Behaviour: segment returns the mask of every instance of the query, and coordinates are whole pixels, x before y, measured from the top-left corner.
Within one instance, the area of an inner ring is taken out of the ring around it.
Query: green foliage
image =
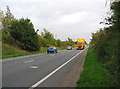
[[[30,19],[23,19],[23,18],[19,20],[13,20],[11,24],[11,27],[8,29],[10,29],[10,33],[13,38],[20,43],[17,45],[22,48],[20,49],[31,51],[38,51],[40,49],[40,45],[39,45],[37,33],[35,31],[33,27],[33,25],[30,21]]]
[[[68,41],[62,41],[59,39],[55,39],[53,34],[45,29],[43,29],[44,31],[40,34],[42,35],[38,35],[37,33],[39,30],[37,29],[36,33],[32,23],[28,18],[26,19],[22,18],[18,20],[19,19],[15,19],[10,10],[8,6],[7,7],[7,12],[4,14],[0,9],[0,14],[1,14],[0,18],[0,22],[2,22],[2,27],[1,25],[0,29],[2,29],[2,42],[6,44],[14,45],[19,47],[23,50],[32,51],[39,51],[40,47],[46,47],[44,48],[48,47],[53,46],[62,48],[63,47],[65,48],[68,44],[71,45],[73,45],[74,44],[72,40],[73,39],[68,39]],[[12,51],[14,52],[13,49]],[[12,52],[11,53],[12,55]]]
[[[7,11],[5,15],[4,14],[1,10],[0,12],[1,16],[0,18],[0,22],[2,22],[2,24],[0,28],[0,31],[2,28],[2,42],[5,43],[9,44],[13,44],[14,40],[10,35],[9,30],[9,28],[11,25],[12,20],[14,20],[14,17],[10,11],[9,7],[7,5]]]
[[[97,58],[95,53],[91,47],[89,47],[85,62],[84,66],[84,70],[82,72],[80,76],[80,78],[77,83],[77,88],[79,89],[79,87],[110,87],[111,83],[110,85],[110,77],[111,77],[109,73],[106,69],[102,67],[100,62],[98,62]]]
[[[29,55],[35,54],[42,53],[46,52],[48,47],[43,47],[39,48],[42,49],[40,51],[28,52],[15,47],[13,45],[11,46],[12,45],[2,44],[2,59],[7,58],[20,56]],[[58,50],[63,50],[67,48],[65,48],[58,48]]]
[[[15,19],[11,12],[10,11],[9,7],[7,5],[7,11],[5,15],[5,16],[2,17],[2,19],[3,31],[4,32],[8,33],[9,32],[9,28],[11,25],[12,20],[14,20]]]
[[[21,56],[34,54],[47,52],[46,51],[46,49],[40,51],[30,52],[25,51],[20,49],[21,48],[14,47],[16,46],[6,44],[2,44],[2,57],[3,59],[6,58],[14,57]]]
[[[68,37],[67,44],[68,45],[72,46],[74,43],[72,39]]]
[[[12,44],[14,43],[14,40],[11,36],[4,32],[2,32],[2,41],[3,43]]]
[[[50,41],[52,41],[54,38],[52,34],[48,31],[46,29],[42,29],[45,31],[41,33],[42,37],[49,40]]]
[[[62,43],[61,44],[61,40],[58,39],[57,42],[57,47],[60,47]]]
[[[48,46],[52,45],[56,46],[57,44],[56,45],[56,40],[54,39],[53,34],[46,30],[46,29],[42,29],[45,31],[41,33],[41,35],[44,39],[44,46],[42,47],[50,47]]]
[[[0,31],[2,31],[3,27],[2,23],[2,19],[4,15],[3,11],[0,10]]]
[[[16,50],[12,47],[8,45],[4,44],[2,44],[2,55],[8,55],[17,53],[19,51]]]
[[[68,45],[72,45],[70,46],[74,45],[74,43],[72,39],[68,38],[68,41],[62,41],[59,39],[56,40],[54,37],[54,35],[45,29],[42,29],[45,31],[41,33],[41,37],[39,34],[39,42],[42,46],[43,47],[55,46],[59,47],[63,46],[61,47],[66,47]]]
[[[113,2],[113,4],[111,6],[111,10],[113,11],[113,15],[107,19],[106,19],[111,26],[107,27],[103,29],[101,29],[97,32],[92,34],[91,44],[94,49],[96,52],[98,60],[102,63],[103,63],[103,66],[108,69],[112,77],[111,78],[111,86],[115,87],[117,87],[115,86],[120,87],[120,57],[119,59],[120,51],[119,52],[120,48],[119,45],[120,41],[120,1],[118,2]]]
[[[66,41],[62,41],[61,44],[62,47],[67,47],[67,42]]]
[[[48,43],[49,45],[49,40],[42,37],[43,36],[38,35],[38,38],[40,47],[49,47],[49,46]]]

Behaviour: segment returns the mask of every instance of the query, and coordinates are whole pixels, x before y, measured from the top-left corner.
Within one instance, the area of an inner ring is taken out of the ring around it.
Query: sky
[[[6,10],[6,5],[8,5],[12,13],[15,17],[19,19],[22,18],[29,18],[33,24],[35,29],[39,29],[38,35],[39,34],[43,31],[43,28],[45,28],[50,32],[53,34],[56,39],[67,40],[68,37],[72,38],[75,42],[77,39],[78,38],[83,38],[89,43],[90,40],[92,35],[90,35],[94,32],[98,31],[103,25],[98,24],[104,19],[109,8],[107,7],[109,6],[105,6],[106,0],[0,0],[0,9],[5,12]]]

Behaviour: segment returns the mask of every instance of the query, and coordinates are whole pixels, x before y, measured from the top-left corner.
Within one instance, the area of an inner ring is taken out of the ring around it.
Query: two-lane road
[[[81,57],[85,50],[78,50],[74,49],[72,50],[61,50],[57,52],[59,53],[51,54],[43,53],[30,56],[18,57],[16,58],[6,59],[2,61],[2,77],[3,79],[2,84],[3,86],[1,87],[57,87],[61,82],[65,76],[71,69],[71,68],[80,58]]]

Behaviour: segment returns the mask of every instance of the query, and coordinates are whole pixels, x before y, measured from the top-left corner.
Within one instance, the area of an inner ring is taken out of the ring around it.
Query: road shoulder
[[[84,50],[86,51],[83,52],[83,56],[80,56],[79,60],[77,61],[71,69],[66,75],[59,85],[57,86],[60,87],[76,87],[76,84],[80,76],[81,71],[82,72],[84,64],[85,59],[87,54],[88,48]]]

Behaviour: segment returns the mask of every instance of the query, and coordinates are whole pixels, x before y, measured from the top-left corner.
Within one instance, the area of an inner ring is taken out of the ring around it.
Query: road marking
[[[29,63],[34,61],[35,60],[32,60],[28,61],[23,62],[25,63]]]
[[[81,53],[87,48],[89,47],[86,47],[86,48],[77,54],[66,62],[53,71],[42,79],[30,87],[29,89],[33,89],[39,85],[51,76],[56,72],[59,70],[71,61],[77,56]]]
[[[31,66],[30,68],[31,68],[35,69],[39,67],[37,66]]]
[[[49,55],[52,56],[56,56],[53,54]]]

